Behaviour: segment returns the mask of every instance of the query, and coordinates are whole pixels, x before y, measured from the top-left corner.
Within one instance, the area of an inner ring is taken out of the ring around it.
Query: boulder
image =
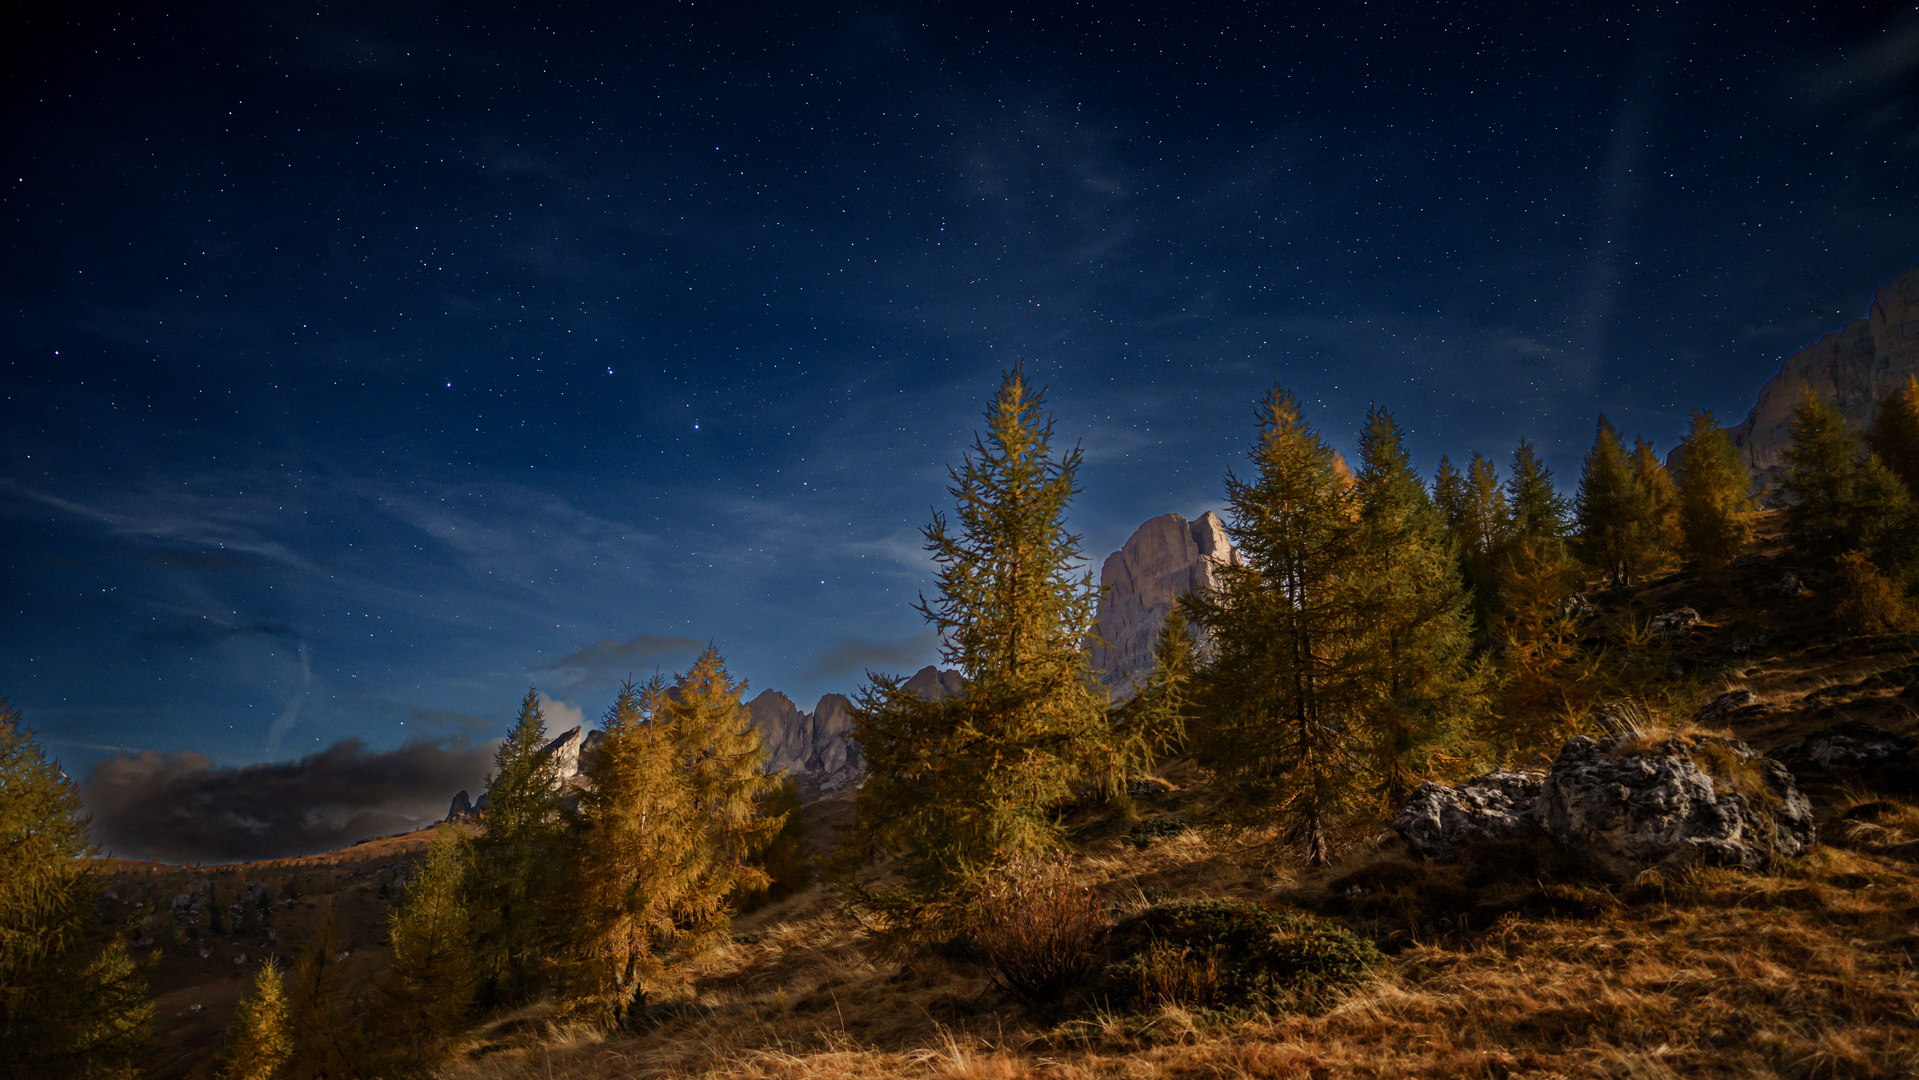
[[[1697,611],[1689,607],[1683,607],[1655,616],[1650,620],[1649,629],[1655,634],[1667,635],[1672,634],[1685,634],[1701,621]]]
[[[1768,590],[1772,594],[1784,597],[1796,597],[1809,592],[1795,573],[1787,572]]]
[[[1816,838],[1811,808],[1785,766],[1732,739],[1676,739],[1656,748],[1633,751],[1625,738],[1604,745],[1582,735],[1566,742],[1542,785],[1536,811],[1540,825],[1558,843],[1583,855],[1600,872],[1624,881],[1647,869],[1671,869],[1694,865],[1763,869],[1777,856],[1796,856],[1808,850]],[[1700,764],[1701,757],[1730,763],[1747,782],[1751,794],[1739,792]]]
[[[1767,711],[1767,706],[1761,698],[1750,690],[1741,688],[1722,693],[1695,713],[1693,721],[1698,726],[1722,726],[1737,719],[1742,719]]]
[[[1415,791],[1390,825],[1415,852],[1434,860],[1450,859],[1462,845],[1475,840],[1510,840],[1541,836],[1535,809],[1545,776],[1539,772],[1494,772],[1455,786],[1426,783]]]
[[[1904,764],[1909,761],[1919,741],[1909,736],[1898,736],[1863,721],[1849,720],[1820,730],[1774,750],[1772,756],[1796,770],[1809,771],[1857,770]]]
[[[1097,615],[1097,640],[1092,646],[1091,663],[1106,686],[1118,696],[1126,697],[1152,672],[1154,643],[1168,611],[1179,597],[1196,590],[1214,588],[1219,567],[1241,563],[1217,514],[1208,512],[1191,521],[1176,513],[1163,514],[1140,525],[1119,551],[1106,558],[1100,576],[1101,593]]]

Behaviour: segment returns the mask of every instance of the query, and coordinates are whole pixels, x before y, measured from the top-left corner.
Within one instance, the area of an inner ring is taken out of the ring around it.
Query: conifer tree
[[[1225,816],[1236,824],[1277,827],[1279,838],[1317,867],[1329,861],[1361,797],[1362,772],[1352,733],[1375,696],[1367,672],[1366,598],[1355,582],[1359,498],[1335,468],[1335,452],[1310,428],[1293,394],[1276,386],[1258,403],[1258,439],[1250,452],[1256,474],[1248,481],[1228,472],[1226,483],[1230,511],[1227,530],[1247,563],[1220,568],[1218,589],[1182,598],[1185,612],[1210,641],[1212,654],[1195,680],[1198,757],[1219,775],[1227,793]]]
[[[1631,459],[1633,473],[1634,515],[1629,550],[1632,576],[1642,580],[1667,565],[1678,545],[1678,493],[1672,478],[1658,458],[1651,443],[1643,438],[1637,438]]]
[[[1112,725],[1115,740],[1123,745],[1119,753],[1143,767],[1183,745],[1190,713],[1190,687],[1198,662],[1198,653],[1189,624],[1178,603],[1169,608],[1155,639],[1154,665],[1145,683],[1138,688],[1132,697],[1114,708]]]
[[[1506,564],[1495,634],[1499,646],[1500,679],[1497,708],[1487,716],[1483,733],[1503,764],[1531,752],[1552,750],[1580,719],[1593,693],[1594,663],[1579,650],[1579,627],[1564,601],[1570,593],[1567,564],[1561,553],[1551,548],[1542,556],[1528,540],[1515,543]]]
[[[1078,450],[1051,457],[1052,421],[1043,413],[1043,400],[1018,369],[1006,374],[986,416],[987,430],[952,476],[953,519],[937,512],[924,534],[938,568],[939,598],[919,603],[919,610],[941,633],[943,659],[962,673],[966,693],[934,703],[907,692],[901,679],[874,675],[855,706],[856,737],[870,769],[858,801],[857,825],[840,867],[879,849],[899,854],[906,882],[898,889],[877,892],[843,880],[869,908],[921,929],[951,924],[977,892],[983,872],[1002,861],[1057,846],[1060,833],[1050,810],[1088,776],[1115,784],[1132,764],[1117,757],[1107,729],[1104,699],[1092,683],[1083,644],[1091,632],[1097,594],[1064,516],[1077,490]]]
[[[273,957],[268,957],[257,970],[251,992],[239,1002],[232,1020],[227,1027],[218,1075],[221,1080],[273,1080],[282,1075],[294,1051],[289,1025],[289,1010],[281,972]]]
[[[1729,567],[1751,542],[1751,517],[1755,508],[1749,493],[1750,479],[1727,433],[1708,410],[1694,410],[1679,460],[1679,518],[1682,555],[1706,575],[1715,575]]]
[[[1465,479],[1452,464],[1447,456],[1442,455],[1439,461],[1433,485],[1433,500],[1443,519],[1457,540],[1463,531],[1468,512]]]
[[[1901,577],[1911,572],[1919,558],[1912,500],[1904,486],[1876,454],[1863,454],[1859,438],[1848,426],[1840,413],[1809,390],[1795,409],[1789,444],[1782,456],[1789,470],[1781,486],[1787,496],[1786,533],[1794,548],[1806,554],[1830,559],[1855,549],[1868,555],[1882,571]]]
[[[1594,444],[1585,459],[1575,506],[1576,531],[1575,548],[1583,561],[1608,576],[1614,585],[1630,584],[1635,566],[1635,548],[1642,531],[1641,522],[1646,516],[1631,464],[1616,429],[1601,415]]]
[[[336,1080],[369,1076],[376,1050],[358,1016],[358,981],[352,971],[346,970],[334,912],[330,903],[323,911],[294,962],[287,994],[287,1026],[293,1052],[286,1065],[287,1075],[298,1080]]]
[[[732,912],[730,902],[740,890],[762,887],[768,878],[754,858],[780,830],[783,819],[764,815],[765,799],[780,783],[762,772],[765,758],[762,736],[743,703],[746,684],[732,680],[717,649],[710,645],[689,670],[677,678],[672,691],[657,703],[652,721],[665,727],[697,826],[696,846],[701,853],[700,872],[680,901],[678,933],[681,949],[701,952],[725,936]]]
[[[1566,499],[1556,492],[1551,473],[1529,441],[1522,437],[1513,455],[1511,472],[1506,487],[1506,499],[1510,514],[1510,542],[1528,544],[1536,554],[1556,547],[1564,541],[1568,527],[1567,517],[1570,507]]]
[[[569,907],[575,926],[575,972],[568,986],[568,1011],[610,1026],[622,1023],[645,991],[646,983],[659,979],[679,941],[684,915],[682,899],[694,891],[705,870],[703,832],[685,772],[680,768],[668,723],[655,722],[668,690],[657,675],[642,687],[627,681],[605,717],[592,765],[594,784],[582,792],[577,813]]]
[[[495,756],[495,768],[487,787],[488,807],[482,814],[480,832],[469,841],[473,871],[466,876],[483,1003],[498,1004],[522,1001],[541,985],[551,944],[550,902],[558,847],[564,834],[559,821],[557,762],[545,750],[547,735],[537,690],[528,689],[516,719]]]
[[[93,854],[76,786],[44,753],[11,705],[0,697],[0,1075],[43,1077],[131,1077],[152,1015],[142,974],[117,938],[102,939],[95,929],[99,882],[86,857]]]
[[[1510,527],[1509,509],[1495,466],[1475,450],[1464,480],[1463,518],[1455,529],[1464,550],[1478,566],[1490,566],[1496,554],[1505,543]]]
[[[1473,662],[1470,599],[1460,579],[1446,526],[1412,468],[1399,429],[1389,411],[1374,407],[1360,436],[1361,464],[1356,480],[1359,514],[1354,544],[1363,633],[1371,639],[1371,700],[1365,702],[1354,734],[1362,741],[1371,773],[1372,791],[1389,814],[1428,776],[1430,754],[1485,705],[1487,677],[1483,666]],[[1490,469],[1476,455],[1474,473],[1488,476]],[[1492,504],[1475,481],[1480,505]]]
[[[1910,497],[1919,498],[1919,376],[1909,375],[1904,385],[1880,400],[1865,436],[1866,445],[1905,486]]]
[[[455,826],[443,826],[433,837],[424,860],[389,918],[390,961],[385,985],[386,1007],[381,1014],[407,1071],[424,1072],[444,1057],[449,1040],[459,1032],[472,1006],[479,977],[470,939],[471,923],[466,885],[467,861]]]

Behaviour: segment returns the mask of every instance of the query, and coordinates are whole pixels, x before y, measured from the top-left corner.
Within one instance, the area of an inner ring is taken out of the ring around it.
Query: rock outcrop
[[[1781,455],[1787,444],[1792,411],[1808,387],[1836,406],[1855,428],[1865,427],[1879,398],[1904,385],[1908,376],[1919,374],[1919,270],[1915,268],[1878,291],[1866,318],[1855,320],[1786,358],[1780,372],[1764,385],[1748,417],[1730,432],[1732,440],[1756,478],[1773,481],[1783,474]]]
[[[799,784],[803,797],[810,799],[853,786],[864,776],[864,764],[851,737],[852,726],[851,703],[841,694],[824,695],[811,713],[803,713],[782,693],[766,690],[747,705],[754,724],[760,728],[768,750],[766,771],[770,774],[784,773]]]
[[[458,822],[466,820],[474,815],[474,811],[469,794],[466,790],[462,789],[453,797],[448,814],[443,822]]]
[[[1619,740],[1607,746],[1584,736],[1567,741],[1542,785],[1536,811],[1540,825],[1555,841],[1581,854],[1599,871],[1624,881],[1645,870],[1678,868],[1693,865],[1763,869],[1776,856],[1797,856],[1809,850],[1816,836],[1811,807],[1785,766],[1732,739],[1701,739],[1641,752],[1622,751]],[[1746,792],[1701,765],[1701,758],[1728,763],[1746,782]]]
[[[1493,773],[1454,787],[1428,783],[1416,791],[1391,824],[1414,851],[1434,860],[1447,860],[1472,841],[1546,838],[1582,859],[1603,875],[1625,881],[1645,870],[1701,865],[1761,869],[1778,856],[1794,857],[1809,850],[1816,837],[1811,807],[1785,766],[1730,738],[1694,737],[1640,750],[1624,739],[1603,743],[1581,736],[1567,741],[1548,773]]]
[[[1192,522],[1173,512],[1147,520],[1102,566],[1096,631],[1101,641],[1093,647],[1091,660],[1106,686],[1119,696],[1128,696],[1152,671],[1154,643],[1168,611],[1180,596],[1216,585],[1218,568],[1241,563],[1217,514],[1208,512]]]
[[[1900,736],[1859,720],[1849,720],[1817,731],[1774,750],[1772,755],[1795,770],[1834,772],[1866,770],[1911,765],[1919,742],[1910,736]]]
[[[1428,782],[1414,792],[1391,825],[1416,853],[1431,859],[1444,860],[1454,856],[1460,847],[1473,841],[1522,839],[1541,835],[1536,809],[1545,774],[1535,772],[1494,772],[1452,787]]]

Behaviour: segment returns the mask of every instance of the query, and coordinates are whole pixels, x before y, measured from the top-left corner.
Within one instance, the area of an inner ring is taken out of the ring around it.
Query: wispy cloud
[[[690,637],[642,633],[623,641],[603,640],[587,646],[542,666],[535,674],[552,676],[566,686],[569,694],[595,687],[609,685],[664,660],[689,657],[704,647],[704,642]]]
[[[897,641],[872,641],[855,638],[842,638],[831,645],[807,675],[814,678],[834,678],[876,669],[886,671],[921,666],[933,658],[938,639],[934,631],[929,630]]]

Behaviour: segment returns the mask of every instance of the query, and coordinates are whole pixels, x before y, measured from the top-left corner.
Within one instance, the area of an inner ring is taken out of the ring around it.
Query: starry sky
[[[910,672],[936,655],[912,602],[932,579],[919,536],[1003,369],[1020,360],[1049,391],[1059,438],[1087,454],[1073,521],[1095,566],[1148,516],[1213,509],[1252,435],[1252,400],[1276,380],[1299,392],[1330,439],[1347,448],[1369,403],[1396,410],[1421,466],[1533,438],[1569,487],[1598,412],[1667,448],[1695,406],[1735,423],[1786,354],[1864,314],[1873,290],[1919,262],[1919,11],[1910,3],[1243,4],[497,4],[388,0],[375,4],[16,5],[0,38],[0,609],[0,687],[108,818],[138,816],[142,783],[350,788],[358,766],[383,775],[370,819],[346,798],[321,827],[241,841],[108,834],[123,850],[187,858],[311,846],[439,809],[535,683],[556,726],[595,719],[624,675],[679,670],[710,640],[753,689],[783,689],[804,708],[873,669]]]

